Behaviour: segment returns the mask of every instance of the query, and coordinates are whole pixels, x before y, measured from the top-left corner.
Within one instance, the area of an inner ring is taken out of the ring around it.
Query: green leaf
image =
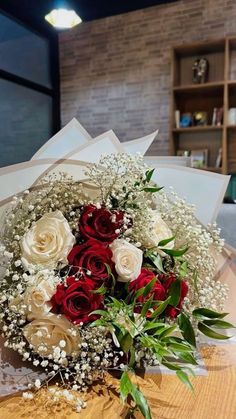
[[[168,346],[168,348],[175,352],[191,352],[193,351],[191,347],[186,345],[182,343],[170,343]]]
[[[133,339],[129,333],[126,333],[122,338],[120,342],[120,345],[122,349],[125,353],[128,353],[133,344]]]
[[[153,294],[144,304],[142,308],[141,313],[140,313],[142,317],[145,317],[148,311],[149,311],[153,304]]]
[[[144,288],[143,297],[146,297],[151,291],[157,280],[157,279],[154,275],[154,277]]]
[[[156,169],[152,169],[150,170],[145,173],[146,177],[146,182],[150,182],[151,179],[155,170]]]
[[[236,327],[232,324],[228,322],[221,320],[215,319],[212,319],[208,320],[204,320],[204,324],[208,325],[209,326],[213,326],[217,328],[224,329],[234,328]]]
[[[172,236],[172,237],[162,240],[158,243],[158,248],[159,246],[161,247],[166,245],[175,239],[175,236]]]
[[[122,374],[120,381],[120,395],[123,402],[123,403],[126,401],[127,397],[131,392],[131,382],[129,378],[128,374],[125,370]]]
[[[146,331],[158,329],[166,326],[165,323],[161,322],[155,322],[147,321],[144,326],[143,330]]]
[[[136,361],[135,354],[135,349],[132,345],[130,348],[130,352],[129,350],[130,353],[129,366],[131,369],[134,365]]]
[[[112,286],[110,291],[110,295],[114,295],[114,290],[116,282],[116,280],[113,274],[109,265],[105,263],[106,269],[107,269],[108,277],[110,277],[112,280]]]
[[[101,286],[101,287],[98,288],[98,289],[90,291],[93,293],[96,294],[105,294],[107,290],[107,289],[103,283]]]
[[[157,279],[154,274],[154,277],[145,287],[141,288],[135,293],[134,297],[135,301],[138,297],[142,296],[145,297],[149,294],[157,280]]]
[[[185,353],[178,354],[178,358],[179,356],[180,360],[182,360],[193,365],[198,365],[198,364],[195,358],[194,357],[191,353],[183,352]]]
[[[89,314],[89,316],[94,315],[99,315],[106,318],[106,319],[109,318],[110,318],[110,316],[108,312],[104,310],[96,310],[92,312]]]
[[[120,393],[123,404],[126,400],[128,395],[130,395],[133,399],[136,405],[139,409],[143,415],[145,419],[152,419],[151,412],[146,399],[137,386],[132,383],[129,377],[127,372],[125,370],[122,375],[120,381]]]
[[[96,320],[90,324],[89,323],[89,327],[102,326],[107,325],[107,322],[103,320],[97,319],[99,320]]]
[[[162,251],[167,254],[174,257],[178,257],[181,256],[187,252],[188,248],[188,246],[184,247],[186,248],[180,249],[169,249],[161,248]]]
[[[169,304],[175,307],[176,306],[178,305],[180,299],[181,291],[181,280],[178,279],[171,284],[171,285],[168,293],[171,298],[170,299]]]
[[[181,367],[179,365],[175,364],[165,361],[163,361],[162,364],[163,365],[169,369],[172,370],[176,371],[181,370]]]
[[[166,330],[165,330],[159,335],[159,339],[161,339],[167,336],[171,333],[176,329],[176,325],[172,325],[174,326],[167,327]]]
[[[138,386],[133,385],[132,392],[131,394],[137,406],[145,419],[152,419],[151,411],[147,401],[143,394],[137,387]]]
[[[164,270],[161,256],[158,254],[156,255],[154,255],[150,257],[151,260],[156,267],[160,272],[165,273],[165,270]]]
[[[224,318],[228,313],[219,313],[215,311],[205,308],[198,308],[194,310],[193,309],[192,315],[196,317],[206,317],[211,319],[218,318]]]
[[[214,339],[225,340],[229,339],[230,337],[216,332],[212,329],[206,325],[202,322],[199,322],[198,325],[198,329],[205,335],[209,337]]]
[[[154,311],[151,315],[150,318],[155,318],[161,314],[163,313],[166,308],[170,303],[171,297],[169,296],[165,301],[161,302],[159,306]]]
[[[178,370],[177,372],[176,370],[176,374],[178,377],[189,389],[193,391],[193,387],[189,379],[187,374],[183,371],[182,370]]]
[[[195,347],[196,347],[196,342],[194,330],[190,321],[188,317],[183,313],[181,313],[178,317],[178,319],[177,319],[179,327],[183,336],[186,340],[188,342]]]
[[[144,192],[153,193],[155,193],[163,189],[163,187],[146,187],[142,189]]]
[[[188,263],[189,262],[185,261],[181,264],[179,271],[179,275],[181,279],[186,277],[188,270]]]

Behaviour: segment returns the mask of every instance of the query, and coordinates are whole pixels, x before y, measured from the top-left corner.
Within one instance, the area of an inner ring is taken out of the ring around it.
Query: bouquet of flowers
[[[1,257],[4,276],[0,284],[0,313],[5,346],[19,352],[24,359],[45,370],[46,378],[43,383],[38,378],[22,396],[28,400],[34,397],[33,389],[38,389],[52,381],[60,379],[62,389],[51,389],[52,396],[57,400],[56,395],[72,401],[77,412],[86,406],[81,394],[107,371],[118,371],[120,375],[120,395],[123,402],[129,401],[132,410],[138,408],[146,419],[152,416],[147,401],[131,377],[137,369],[144,369],[161,364],[174,371],[187,386],[192,387],[188,375],[192,373],[191,365],[195,366],[196,340],[201,333],[216,339],[228,339],[218,330],[233,327],[223,319],[226,314],[222,312],[227,294],[227,287],[213,279],[216,263],[216,256],[221,250],[223,243],[215,225],[206,229],[198,224],[193,214],[193,208],[175,195],[170,199],[161,188],[152,182],[153,171],[144,165],[141,157],[118,154],[103,157],[99,163],[88,166],[86,174],[86,182],[78,182],[63,172],[58,176],[48,175],[33,187],[14,198],[4,220],[2,232]],[[68,389],[76,390],[72,396]]]

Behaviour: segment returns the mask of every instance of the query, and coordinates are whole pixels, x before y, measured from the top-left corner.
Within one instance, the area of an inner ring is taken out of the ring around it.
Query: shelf
[[[219,173],[223,172],[222,171],[222,167],[203,167],[199,169],[203,170],[208,171]]]
[[[223,89],[224,85],[224,81],[220,81],[218,82],[209,82],[201,84],[188,84],[179,86],[175,86],[173,87],[173,91],[177,93],[186,93],[199,92],[203,91],[205,92],[210,91],[214,91],[219,89]]]
[[[227,128],[228,129],[232,130],[236,130],[236,125],[228,125]]]
[[[228,123],[228,112],[230,108],[236,108],[236,36],[232,36],[214,41],[211,40],[194,44],[183,44],[173,48],[172,59],[172,77],[170,133],[171,148],[174,154],[184,150],[208,150],[207,162],[209,167],[201,168],[207,171],[226,174],[227,173],[236,172],[236,125]],[[193,126],[176,128],[175,121],[175,111],[179,109],[180,115],[189,113],[193,115],[196,112],[205,112],[207,117],[207,125],[203,126]],[[207,59],[209,64],[206,83],[198,84],[193,84],[193,66],[196,60],[203,57]],[[211,125],[214,108],[223,108],[224,118],[221,126],[213,126]],[[215,163],[218,158],[220,148],[222,152],[223,167],[215,167]]]
[[[183,128],[176,128],[172,130],[174,134],[175,133],[190,132],[196,132],[213,131],[218,131],[222,130],[223,126],[215,126],[208,125],[204,126],[195,126]],[[235,127],[236,129],[236,126]]]

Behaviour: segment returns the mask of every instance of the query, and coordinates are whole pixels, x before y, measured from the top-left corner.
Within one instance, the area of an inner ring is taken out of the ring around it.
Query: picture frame
[[[194,149],[196,150],[191,150],[190,156],[191,158],[191,167],[200,169],[202,168],[206,168],[208,163],[208,149]]]

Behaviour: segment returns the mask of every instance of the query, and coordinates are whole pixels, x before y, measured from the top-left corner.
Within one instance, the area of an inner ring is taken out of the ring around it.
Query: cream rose
[[[148,238],[147,243],[145,243],[146,247],[153,247],[158,246],[158,243],[163,240],[171,238],[173,234],[171,230],[164,220],[162,218],[159,212],[155,210],[152,210],[151,215],[153,226],[152,231],[152,235]],[[163,246],[163,248],[172,249],[174,246],[174,239],[167,244],[167,245]]]
[[[31,278],[30,283],[25,292],[11,301],[10,307],[13,311],[22,313],[30,320],[37,318],[46,314],[51,310],[52,306],[50,302],[51,298],[55,294],[57,285],[60,280],[51,273],[47,271],[42,270],[35,275]]]
[[[136,279],[139,275],[141,271],[142,262],[143,258],[143,254],[142,251],[124,239],[117,239],[110,245],[113,255],[112,259],[115,264],[115,268],[118,275],[118,281],[123,282],[128,282]]]
[[[46,314],[51,310],[52,306],[50,302],[51,298],[55,294],[57,286],[59,282],[59,278],[55,277],[49,275],[46,277],[39,272],[36,276],[36,283],[28,287],[23,296],[23,305],[26,306],[26,311],[27,319],[30,320],[37,318]]]
[[[55,268],[58,262],[66,262],[67,255],[72,248],[75,241],[75,239],[71,232],[69,224],[63,215],[61,211],[56,211],[54,212],[45,214],[36,222],[32,226],[28,232],[23,237],[21,242],[22,256],[22,260],[26,268],[29,264],[46,267]]]
[[[23,333],[28,342],[33,346],[34,351],[38,353],[41,356],[47,356],[53,353],[55,347],[60,347],[60,342],[63,341],[63,349],[66,353],[66,355],[75,357],[79,352],[78,346],[80,342],[80,336],[78,330],[74,328],[72,324],[63,316],[49,313],[44,316],[34,320],[23,328]]]

